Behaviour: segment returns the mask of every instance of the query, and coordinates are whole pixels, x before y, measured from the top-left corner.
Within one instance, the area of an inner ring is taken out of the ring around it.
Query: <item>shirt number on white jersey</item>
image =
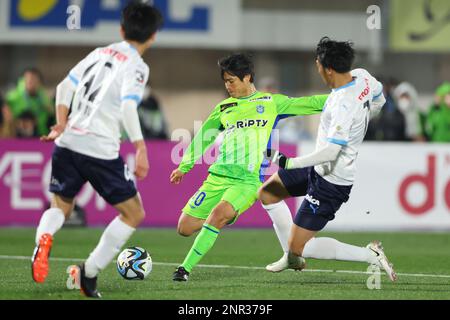
[[[89,117],[92,112],[92,107],[95,100],[98,94],[102,88],[102,84],[107,77],[107,73],[111,72],[113,66],[111,62],[107,62],[102,66],[104,67],[96,68],[95,67],[99,61],[97,61],[87,68],[83,75],[83,79],[87,76],[90,77],[88,81],[83,84],[84,91],[77,107],[77,111],[82,112],[84,117]]]

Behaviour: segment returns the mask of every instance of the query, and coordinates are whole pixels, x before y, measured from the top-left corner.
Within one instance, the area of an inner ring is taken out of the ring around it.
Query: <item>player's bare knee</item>
[[[74,208],[59,208],[63,213],[66,219],[67,219],[71,216],[73,209]]]
[[[268,192],[267,192],[263,186],[258,189],[258,198],[264,206],[265,205],[271,204],[270,201],[270,196]]]
[[[141,224],[144,220],[146,216],[146,213],[144,209],[139,210],[136,214],[135,213],[134,219],[137,224],[137,225]]]
[[[263,187],[262,185],[258,190],[257,195],[259,200],[264,204],[267,204],[265,203],[266,201],[266,192]]]
[[[59,195],[54,194],[51,201],[51,207],[60,209],[63,213],[66,219],[70,217],[73,211],[75,203],[73,198],[66,198]]]
[[[264,205],[268,205],[277,203],[282,200],[280,199],[274,195],[267,189],[267,185],[264,185],[260,187],[258,191],[258,198],[261,202]]]
[[[228,212],[227,210],[215,209],[214,209],[211,214],[210,219],[209,217],[208,222],[218,228],[222,228],[224,226],[231,220],[234,218],[235,214],[234,212]]]
[[[143,208],[142,208],[139,210],[134,211],[131,213],[122,213],[122,216],[125,222],[129,224],[131,226],[135,228],[139,226],[143,221],[145,218],[145,212]]]
[[[188,237],[192,235],[193,234],[193,230],[192,229],[187,227],[182,224],[179,224],[177,227],[177,233],[182,236],[184,237]]]

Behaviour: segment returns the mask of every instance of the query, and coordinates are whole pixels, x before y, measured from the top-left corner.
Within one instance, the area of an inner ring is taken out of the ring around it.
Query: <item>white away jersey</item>
[[[373,77],[364,69],[356,69],[350,72],[353,77],[353,81],[339,88],[333,89],[327,100],[321,116],[316,146],[316,150],[324,148],[328,142],[342,145],[342,149],[335,161],[315,166],[316,172],[329,182],[339,185],[352,185],[354,181],[355,171],[355,163],[357,156],[359,147],[363,140],[367,130],[371,112],[379,111],[385,102],[382,84]]]
[[[135,101],[139,105],[148,79],[149,69],[135,48],[128,43],[124,41],[101,48],[97,48],[71,70],[68,76],[76,87],[67,126],[62,136],[55,141],[58,146],[70,149],[76,152],[97,158],[110,160],[117,158],[119,153],[122,123],[122,115],[121,104],[123,100],[130,99]]]

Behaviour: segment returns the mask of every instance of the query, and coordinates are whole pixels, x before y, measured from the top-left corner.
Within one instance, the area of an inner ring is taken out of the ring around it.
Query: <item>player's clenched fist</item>
[[[170,178],[170,182],[173,184],[179,184],[181,181],[185,173],[184,173],[178,169],[176,169],[171,173]]]
[[[275,163],[281,168],[286,169],[287,167],[288,161],[289,159],[282,153],[277,150],[271,149],[266,149],[268,150],[264,151],[264,157],[269,161],[273,163]]]

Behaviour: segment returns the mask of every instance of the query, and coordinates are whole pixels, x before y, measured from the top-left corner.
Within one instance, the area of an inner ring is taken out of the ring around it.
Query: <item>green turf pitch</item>
[[[308,271],[299,272],[289,271],[275,274],[264,271],[265,265],[278,259],[280,255],[279,245],[273,230],[231,229],[223,230],[214,247],[195,269],[187,283],[175,283],[171,279],[175,266],[183,260],[194,239],[178,236],[174,229],[139,229],[126,245],[144,247],[150,252],[154,262],[152,274],[143,281],[128,281],[121,278],[113,263],[100,274],[99,288],[105,299],[265,299],[450,299],[450,233],[322,233],[321,236],[330,236],[345,242],[362,246],[375,239],[382,240],[387,255],[395,265],[399,278],[397,283],[390,283],[386,275],[381,275],[381,289],[369,290],[366,284],[369,275],[364,273],[367,269],[366,263],[308,260]],[[66,290],[66,266],[86,257],[96,244],[103,229],[63,229],[56,236],[53,247],[50,274],[45,284],[36,284],[31,280],[30,261],[24,257],[32,254],[35,229],[0,228],[0,299],[83,299],[79,292]]]

